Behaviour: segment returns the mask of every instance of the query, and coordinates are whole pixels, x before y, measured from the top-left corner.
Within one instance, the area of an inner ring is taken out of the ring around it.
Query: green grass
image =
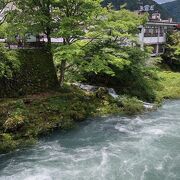
[[[160,79],[160,83],[161,87],[157,92],[157,98],[158,100],[165,99],[179,99],[180,97],[180,73],[176,72],[166,71],[160,71],[162,72],[158,72],[158,76]]]

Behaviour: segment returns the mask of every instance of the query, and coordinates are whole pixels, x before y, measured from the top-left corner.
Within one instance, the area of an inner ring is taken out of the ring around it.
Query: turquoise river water
[[[180,180],[180,101],[167,101],[161,108],[154,112],[150,112],[136,117],[104,117],[95,119],[91,119],[79,124],[77,128],[68,132],[55,132],[50,137],[41,139],[39,143],[35,146],[4,155],[0,155],[0,180]]]

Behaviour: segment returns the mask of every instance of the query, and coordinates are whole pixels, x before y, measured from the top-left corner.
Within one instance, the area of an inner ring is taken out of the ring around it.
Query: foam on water
[[[122,180],[180,180],[180,101],[175,101],[173,102],[168,102],[161,108],[155,112],[148,113],[144,115],[135,117],[119,117],[101,118],[94,120],[88,120],[79,125],[80,127],[70,132],[61,133],[59,132],[54,133],[51,137],[41,140],[39,144],[29,149],[21,150],[5,155],[0,155],[0,180]]]

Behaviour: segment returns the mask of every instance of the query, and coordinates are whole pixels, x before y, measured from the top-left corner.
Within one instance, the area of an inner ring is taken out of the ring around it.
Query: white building
[[[167,41],[167,33],[174,30],[175,28],[179,26],[178,23],[172,22],[172,19],[164,20],[161,19],[161,15],[158,13],[154,13],[147,23],[146,24],[146,25],[140,27],[140,31],[141,31],[139,35],[139,39],[141,46],[142,50],[145,46],[150,46],[153,48],[153,52],[152,56],[156,56],[164,53],[164,47]]]

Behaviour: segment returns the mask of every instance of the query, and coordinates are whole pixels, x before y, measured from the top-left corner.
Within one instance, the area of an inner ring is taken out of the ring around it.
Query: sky
[[[154,0],[160,4],[168,2],[175,1],[173,0]]]

